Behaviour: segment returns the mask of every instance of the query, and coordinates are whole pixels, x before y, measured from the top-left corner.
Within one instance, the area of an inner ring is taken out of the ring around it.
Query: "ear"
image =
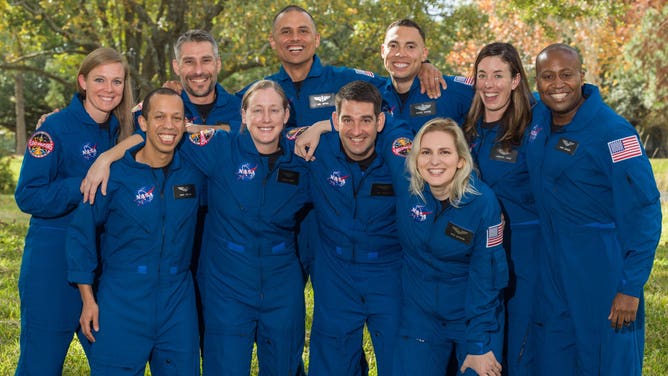
[[[138,119],[141,130],[146,133],[147,131],[147,122],[144,116],[143,115],[139,115]]]
[[[179,76],[180,74],[180,70],[178,62],[176,59],[172,59],[172,67],[176,75]]]
[[[519,84],[521,80],[521,77],[519,73],[514,77],[513,78],[511,83],[512,87],[512,90],[515,90]]]
[[[381,132],[383,130],[385,123],[386,119],[385,117],[385,113],[381,111],[378,115],[377,118],[377,129],[376,127],[377,132]]]
[[[464,167],[466,163],[465,159],[463,158],[459,158],[459,160],[457,164],[457,168],[460,169]]]
[[[220,56],[216,58],[216,76],[219,73],[222,68],[222,62]]]
[[[423,61],[427,60],[428,54],[429,53],[428,48],[424,47],[423,49],[422,56],[422,61]]]
[[[273,33],[272,31],[269,35],[269,41],[271,48],[275,50],[276,48],[276,42],[273,35]]]
[[[320,35],[321,34],[317,33],[315,35],[315,47],[318,48],[320,44]]]
[[[290,116],[290,111],[289,107],[286,107],[284,113],[285,111],[283,123],[284,125],[285,126],[289,120]]]
[[[77,78],[79,85],[85,92],[86,90],[86,81],[84,76],[82,75],[84,74],[79,74]]]
[[[241,123],[243,124],[247,124],[246,119],[246,110],[243,109],[240,111],[241,115]]]
[[[332,113],[332,120],[334,128],[338,133],[339,131],[339,126],[338,115],[336,111]]]

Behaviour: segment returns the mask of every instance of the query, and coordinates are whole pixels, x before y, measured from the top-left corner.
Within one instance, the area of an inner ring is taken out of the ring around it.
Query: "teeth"
[[[428,169],[429,173],[434,175],[438,175],[444,173],[445,170],[443,169]]]
[[[291,52],[295,52],[302,51],[303,49],[303,47],[290,47],[287,49]]]
[[[398,68],[405,68],[409,66],[409,64],[405,63],[394,63],[393,65]]]
[[[269,132],[269,131],[273,130],[273,127],[259,127],[258,129],[261,131],[265,132]]]
[[[359,143],[361,142],[365,139],[363,138],[352,138],[350,139],[352,142]]]
[[[551,94],[551,98],[552,97],[557,100],[559,100],[564,99],[567,95],[567,93],[559,93],[557,94]]]
[[[160,138],[162,142],[167,143],[171,143],[174,141],[175,137],[175,135],[169,135],[161,134],[163,135],[159,135],[159,139]]]
[[[495,97],[499,95],[495,93],[494,93],[485,93],[484,96],[488,98]]]
[[[190,80],[196,83],[203,83],[207,81],[207,79],[205,78],[202,78],[198,79],[192,79]]]

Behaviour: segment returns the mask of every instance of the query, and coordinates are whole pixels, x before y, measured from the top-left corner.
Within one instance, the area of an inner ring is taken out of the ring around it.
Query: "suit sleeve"
[[[66,252],[68,272],[68,281],[79,284],[91,284],[94,282],[95,272],[98,266],[97,237],[97,228],[102,225],[108,214],[107,208],[109,196],[104,196],[98,191],[94,206],[87,203],[83,203],[76,208],[70,227],[68,228],[66,242]]]
[[[19,208],[24,212],[38,217],[49,218],[58,217],[66,214],[73,210],[83,198],[79,189],[82,177],[66,176],[61,169],[69,167],[64,165],[64,160],[63,156],[64,150],[63,144],[55,136],[56,132],[52,131],[47,120],[43,127],[30,138],[28,148],[25,153],[15,195],[15,199]]]
[[[640,297],[643,291],[643,287],[649,277],[660,236],[662,219],[660,197],[650,163],[640,142],[637,134],[630,134],[621,138],[635,137],[631,142],[637,142],[640,149],[637,155],[614,163],[611,152],[607,157],[611,173],[611,180],[610,184],[613,192],[614,214],[623,253],[623,266],[622,277],[618,282],[617,291],[631,296]]]
[[[194,134],[186,134],[180,148],[182,155],[199,169],[207,177],[211,176],[215,171],[217,165],[226,154],[225,145],[229,147],[230,133],[220,130],[207,129]]]
[[[505,252],[502,245],[503,239],[503,224],[500,208],[492,192],[487,190],[483,196],[476,199],[478,202],[477,211],[481,217],[480,226],[476,232],[474,239],[474,249],[470,259],[468,284],[465,307],[467,320],[466,337],[467,354],[480,355],[493,350],[496,356],[500,356],[499,352],[503,334],[503,307],[501,291],[506,287],[508,279],[508,269]]]

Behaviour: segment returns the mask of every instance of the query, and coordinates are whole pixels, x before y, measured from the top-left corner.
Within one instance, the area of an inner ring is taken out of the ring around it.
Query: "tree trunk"
[[[15,152],[18,154],[22,154],[26,146],[26,132],[25,109],[24,86],[24,78],[22,72],[17,71],[15,75],[15,101],[16,123],[16,130],[15,134],[16,146]]]

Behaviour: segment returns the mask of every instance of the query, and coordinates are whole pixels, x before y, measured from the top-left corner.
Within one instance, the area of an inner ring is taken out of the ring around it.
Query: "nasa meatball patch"
[[[36,158],[41,158],[45,157],[50,154],[53,150],[55,146],[54,142],[51,136],[47,132],[39,131],[34,133],[28,142],[27,147],[28,151],[30,155]]]

